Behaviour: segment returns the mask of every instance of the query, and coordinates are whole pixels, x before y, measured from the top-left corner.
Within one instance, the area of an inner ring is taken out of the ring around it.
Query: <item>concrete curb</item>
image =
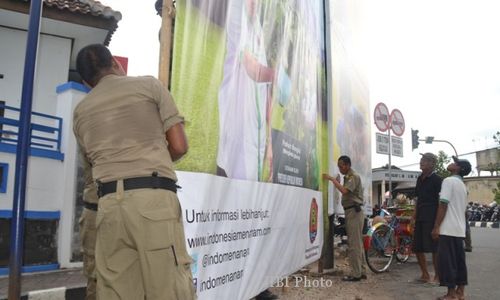
[[[496,228],[496,229],[500,228],[500,223],[498,222],[486,222],[470,221],[469,223],[470,227],[474,227],[489,228]]]
[[[47,289],[43,290],[31,291],[26,294],[23,294],[20,299],[23,300],[85,300],[85,291],[86,287],[59,287],[55,288]],[[7,298],[3,298],[4,296],[0,300],[7,300]]]

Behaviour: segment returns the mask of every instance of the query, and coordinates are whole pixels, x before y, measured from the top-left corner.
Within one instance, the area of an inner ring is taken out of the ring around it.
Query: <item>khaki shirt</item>
[[[105,182],[134,177],[149,176],[156,171],[161,176],[177,180],[173,167],[173,163],[168,148],[165,132],[174,125],[183,121],[170,94],[157,79],[148,76],[144,77],[135,77],[108,75],[102,78],[99,82],[77,106],[74,111],[73,128],[77,141],[88,162],[92,165],[92,175],[94,180]]]
[[[344,181],[343,185],[349,192],[342,196],[341,203],[343,207],[347,207],[351,206],[355,204],[363,204],[363,189],[361,181],[360,176],[351,169],[350,169],[344,177]]]

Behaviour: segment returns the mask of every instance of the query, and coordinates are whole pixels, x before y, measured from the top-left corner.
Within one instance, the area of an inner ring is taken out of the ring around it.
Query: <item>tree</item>
[[[492,190],[494,195],[494,201],[498,204],[500,205],[500,182],[497,182],[497,188],[495,188]],[[498,131],[493,135],[493,139],[500,145],[500,131]],[[498,176],[499,169],[500,171],[499,164],[498,162],[495,166],[495,170],[490,170],[493,176],[493,171],[496,171]]]
[[[493,135],[493,139],[500,145],[500,131],[498,131]]]
[[[437,162],[435,171],[441,178],[445,178],[450,176],[451,174],[447,169],[447,167],[451,159],[444,151],[439,151],[438,156],[438,160]]]
[[[497,188],[495,188],[492,190],[494,195],[494,201],[498,204],[500,205],[500,181],[498,182],[497,183]]]

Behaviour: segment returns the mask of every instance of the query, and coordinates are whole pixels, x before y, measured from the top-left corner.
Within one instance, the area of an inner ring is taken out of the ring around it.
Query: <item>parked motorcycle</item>
[[[500,206],[495,202],[489,205],[482,205],[478,203],[469,202],[467,206],[467,220],[470,221],[493,222],[500,222]]]

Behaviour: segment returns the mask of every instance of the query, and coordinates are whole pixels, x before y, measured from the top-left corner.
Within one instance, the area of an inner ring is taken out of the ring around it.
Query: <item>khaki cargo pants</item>
[[[125,300],[168,300],[172,299],[185,300],[195,299],[194,290],[190,268],[191,259],[186,250],[184,233],[180,205],[176,194],[170,191],[162,189],[140,189],[123,191],[123,181],[117,181],[117,193],[108,194],[99,199],[99,207],[96,220],[97,232],[96,255],[97,281],[97,299],[104,300],[112,300],[116,299]]]
[[[352,269],[352,273],[350,275],[358,278],[362,275],[366,275],[366,267],[365,254],[363,244],[363,234],[364,214],[362,211],[358,212],[353,208],[345,210],[346,231],[348,239],[348,256],[350,265]]]
[[[83,270],[84,274],[87,278],[86,300],[96,300],[96,284],[95,261],[96,230],[96,218],[97,212],[86,208],[84,208],[81,216],[79,222],[81,245],[81,249],[83,256],[83,264],[84,268]]]

